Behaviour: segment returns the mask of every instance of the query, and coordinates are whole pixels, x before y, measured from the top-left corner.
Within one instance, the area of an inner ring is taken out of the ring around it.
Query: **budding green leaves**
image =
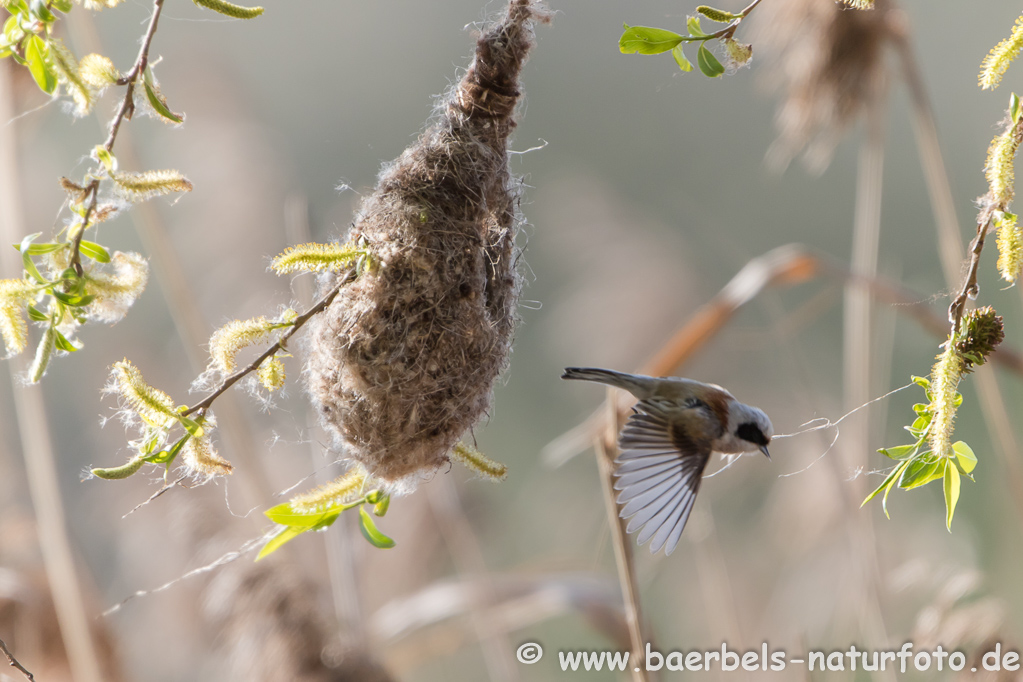
[[[696,60],[701,72],[708,77],[715,78],[724,74],[726,69],[706,45],[708,41],[720,38],[724,40],[722,31],[734,30],[734,25],[712,34],[705,33],[700,24],[699,17],[692,16],[687,18],[688,35],[684,35],[665,29],[651,27],[626,25],[619,41],[619,48],[621,53],[652,55],[670,51],[674,60],[682,71],[687,72],[693,70],[693,64],[686,57],[683,51],[683,44],[689,42],[701,42]],[[734,16],[736,23],[742,18],[737,15],[732,15],[701,6],[702,9],[708,11],[720,20],[726,16]]]
[[[905,490],[916,489],[938,480],[942,481],[946,506],[946,527],[950,530],[960,491],[961,475],[972,479],[972,473],[977,464],[976,456],[968,444],[962,441],[951,444],[951,454],[944,456],[930,448],[928,439],[934,417],[934,406],[930,380],[915,376],[912,381],[924,389],[928,403],[918,403],[912,407],[916,416],[911,425],[905,427],[915,440],[912,444],[880,449],[880,453],[898,463],[879,486],[862,502],[863,506],[883,492],[882,508],[887,518],[887,496],[897,486]],[[956,393],[952,401],[957,407],[962,401],[961,394]]]
[[[390,548],[395,546],[395,541],[379,531],[365,506],[370,505],[375,515],[382,516],[386,513],[390,497],[378,490],[372,490],[358,498],[347,502],[335,500],[317,506],[313,509],[305,509],[291,502],[286,502],[265,511],[267,517],[280,527],[266,542],[257,556],[257,561],[272,553],[294,538],[306,532],[324,529],[333,524],[345,510],[359,507],[360,527],[363,536],[377,548]]]

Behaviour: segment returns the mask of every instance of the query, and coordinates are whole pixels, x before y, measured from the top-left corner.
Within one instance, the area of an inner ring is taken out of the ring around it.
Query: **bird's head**
[[[773,426],[767,415],[758,408],[743,404],[737,401],[733,401],[729,410],[729,418],[730,434],[734,436],[744,448],[744,452],[753,452],[758,450],[770,459],[770,455],[767,447],[774,434]]]

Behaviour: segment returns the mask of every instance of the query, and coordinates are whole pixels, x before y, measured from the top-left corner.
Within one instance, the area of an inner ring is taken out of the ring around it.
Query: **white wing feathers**
[[[640,402],[624,428],[619,441],[621,452],[617,460],[615,489],[620,490],[618,502],[625,505],[619,514],[624,518],[631,518],[627,528],[630,534],[642,528],[638,536],[639,545],[652,540],[650,550],[655,553],[662,548],[670,555],[677,545],[690,514],[702,479],[703,472],[711,453],[709,443],[704,448],[690,441],[682,442],[673,432],[663,406],[652,400]]]

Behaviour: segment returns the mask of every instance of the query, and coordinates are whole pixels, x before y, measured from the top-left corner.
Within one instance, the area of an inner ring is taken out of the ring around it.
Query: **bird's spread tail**
[[[627,375],[615,371],[597,368],[586,368],[570,367],[565,369],[561,379],[590,381],[614,385],[621,385],[623,380],[627,379]]]
[[[621,388],[630,392],[642,398],[646,391],[643,387],[642,380],[650,378],[599,368],[577,368],[573,367],[565,369],[561,378],[569,380],[579,380],[597,382]]]

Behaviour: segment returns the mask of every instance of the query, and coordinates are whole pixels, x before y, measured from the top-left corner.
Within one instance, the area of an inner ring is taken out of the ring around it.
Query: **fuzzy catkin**
[[[533,43],[533,23],[547,20],[547,14],[530,0],[511,0],[506,16],[479,36],[473,62],[459,82],[439,104],[437,117],[414,144],[382,171],[375,192],[363,201],[348,240],[364,244],[379,265],[342,289],[327,310],[313,321],[306,372],[309,392],[325,426],[337,439],[345,454],[396,491],[411,489],[420,478],[448,462],[450,449],[488,410],[495,381],[508,362],[521,280],[516,268],[515,238],[518,225],[518,189],[508,170],[507,139],[515,125],[514,110],[520,95],[518,74]],[[325,284],[331,287],[341,275],[326,275]]]

